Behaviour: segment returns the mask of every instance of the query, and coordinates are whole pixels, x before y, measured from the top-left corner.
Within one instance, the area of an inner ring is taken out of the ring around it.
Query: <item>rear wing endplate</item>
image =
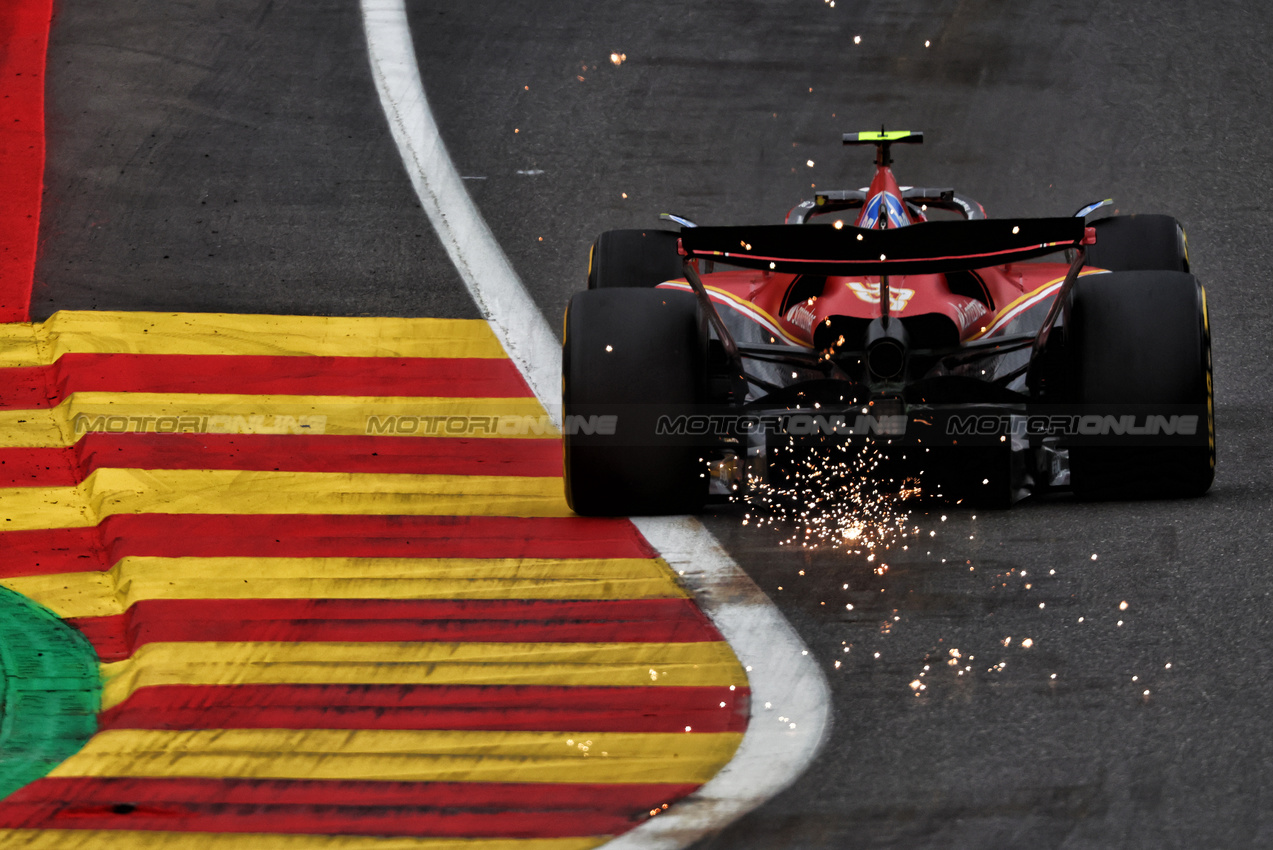
[[[1095,242],[1095,231],[1081,219],[1067,218],[1001,219],[925,222],[894,229],[865,229],[844,225],[789,225],[681,228],[682,253],[688,258],[716,259],[738,267],[802,274],[839,275],[917,274],[976,269],[1016,262]]]

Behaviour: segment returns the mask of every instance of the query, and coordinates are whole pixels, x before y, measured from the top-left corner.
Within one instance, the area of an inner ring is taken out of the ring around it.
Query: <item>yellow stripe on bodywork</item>
[[[678,643],[496,642],[259,642],[161,642],[144,644],[127,660],[103,664],[102,711],[119,704],[141,687],[172,685],[324,684],[408,684],[591,686],[745,686],[746,676],[727,643],[714,641]]]
[[[82,750],[52,770],[51,777],[213,777],[220,778],[474,782],[594,783],[704,783],[732,756],[742,736],[738,733],[650,733],[418,730],[233,729],[180,731],[120,729],[97,733]]]
[[[247,514],[558,516],[572,515],[565,503],[561,479],[553,477],[436,475],[361,473],[216,470],[150,470],[106,468],[95,471],[77,487],[29,487],[0,489],[0,522],[5,530],[94,526],[110,515],[150,513]]]
[[[982,329],[966,338],[965,342],[973,341],[981,338],[995,329],[995,325],[1010,314],[1018,305],[1041,294],[1049,287],[1055,286],[1065,281],[1065,275],[1051,280],[1029,291],[1022,294],[990,316]],[[1083,277],[1094,274],[1105,274],[1106,270],[1094,268],[1089,268],[1080,272],[1078,276]]]
[[[540,404],[533,398],[376,397],[76,392],[52,410],[0,410],[0,447],[47,447],[71,445],[89,431],[156,433],[161,426],[168,430],[216,433],[313,434],[351,435],[497,437],[559,437]],[[415,430],[409,435],[392,425],[404,417],[414,421]]]
[[[370,318],[180,313],[61,311],[40,324],[12,324],[0,326],[0,367],[46,365],[67,353],[126,353],[149,354],[468,358],[503,358],[507,356],[486,321],[421,318]]]
[[[12,850],[592,850],[609,840],[610,836],[578,837],[540,839],[493,838],[424,838],[404,837],[259,833],[218,833],[72,829],[66,830],[0,829],[0,846]]]
[[[296,558],[215,557],[199,558],[128,557],[122,559],[108,571],[23,576],[0,579],[0,585],[34,600],[64,618],[107,616],[121,613],[139,601],[157,599],[585,599],[680,598],[685,596],[665,563],[658,559]]]

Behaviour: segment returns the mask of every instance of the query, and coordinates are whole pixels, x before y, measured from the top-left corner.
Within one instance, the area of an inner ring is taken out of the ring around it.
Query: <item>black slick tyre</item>
[[[1078,435],[1069,440],[1071,487],[1083,498],[1161,498],[1199,496],[1209,488],[1214,476],[1215,451],[1210,338],[1204,290],[1193,275],[1166,271],[1138,271],[1091,275],[1078,279],[1065,308],[1063,329],[1067,392],[1074,413],[1083,417]]]
[[[600,235],[591,248],[589,262],[588,289],[635,288],[652,288],[663,282],[683,277],[682,259],[677,250],[679,236],[678,232],[658,230],[611,230]]]
[[[1096,231],[1096,243],[1088,248],[1086,265],[1116,271],[1154,270],[1184,272],[1189,272],[1187,244],[1184,228],[1171,216],[1159,214],[1139,214],[1141,215],[1116,216],[1096,221],[1093,225]]]
[[[665,423],[697,413],[703,397],[707,334],[698,303],[691,293],[654,289],[602,289],[577,293],[570,301],[566,316],[563,350],[564,474],[567,503],[577,514],[595,516],[682,514],[701,511],[707,497],[708,483],[703,438],[669,433]]]

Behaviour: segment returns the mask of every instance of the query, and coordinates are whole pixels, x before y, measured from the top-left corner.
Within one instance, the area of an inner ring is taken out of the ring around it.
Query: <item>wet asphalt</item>
[[[706,522],[800,632],[831,682],[833,729],[820,758],[790,789],[698,848],[1225,848],[1273,846],[1273,685],[1267,671],[1273,526],[1269,423],[1273,418],[1269,261],[1271,40],[1273,8],[1237,3],[858,2],[498,3],[408,2],[423,79],[445,140],[472,196],[553,327],[570,293],[583,288],[588,245],[602,229],[652,225],[661,210],[716,224],[773,223],[814,188],[858,188],[870,179],[869,157],[840,147],[840,133],[880,126],[925,131],[924,147],[897,149],[895,170],[903,184],[954,186],[997,215],[1067,215],[1088,201],[1113,196],[1121,212],[1170,212],[1187,226],[1193,268],[1207,287],[1213,333],[1220,465],[1212,492],[1198,500],[1092,504],[1060,497],[999,511],[950,510],[913,516],[920,533],[880,576],[863,558],[780,546],[781,533],[742,527],[737,510],[721,510]],[[49,160],[34,308],[195,310],[476,317],[477,313],[415,201],[378,107],[353,0],[245,0],[159,5],[132,0],[59,3],[49,50]]]

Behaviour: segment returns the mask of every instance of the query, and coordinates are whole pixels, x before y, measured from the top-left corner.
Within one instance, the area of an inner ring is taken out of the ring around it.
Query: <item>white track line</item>
[[[667,811],[608,843],[606,848],[676,850],[720,829],[787,787],[803,772],[819,750],[830,726],[829,691],[824,675],[803,642],[773,604],[695,518],[638,518],[635,525],[678,573],[748,670],[752,696],[750,724],[735,758],[708,783]],[[360,0],[373,77],[394,138],[424,210],[481,311],[542,403],[553,413],[559,413],[560,346],[467,193],[439,135],[422,87],[403,0]]]
[[[393,136],[424,211],[479,308],[501,342],[551,416],[560,424],[560,344],[522,284],[467,192],[441,138],[423,90],[404,7],[401,0],[362,0],[362,9],[373,77]]]

